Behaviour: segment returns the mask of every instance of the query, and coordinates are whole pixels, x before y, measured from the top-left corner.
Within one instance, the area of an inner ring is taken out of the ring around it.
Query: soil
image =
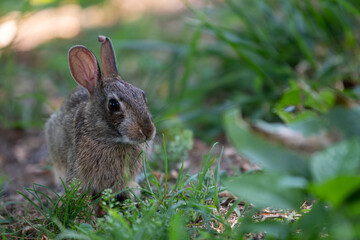
[[[47,162],[47,152],[44,140],[43,132],[39,130],[22,130],[0,129],[0,176],[3,178],[6,185],[3,195],[7,196],[18,193],[15,193],[23,188],[21,187],[29,187],[33,183],[41,184],[46,186],[53,187],[53,180],[51,168]]]

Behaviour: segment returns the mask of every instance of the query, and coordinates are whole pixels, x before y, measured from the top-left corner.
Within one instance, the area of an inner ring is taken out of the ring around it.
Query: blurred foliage
[[[209,76],[200,76],[197,63],[192,65],[191,77],[197,80],[197,88],[193,86],[188,88],[201,99],[208,99],[204,102],[212,102],[202,117],[209,119],[211,126],[216,128],[220,126],[219,118],[214,118],[216,106],[229,104],[233,106],[241,107],[243,115],[247,118],[257,118],[273,121],[279,120],[272,112],[277,111],[279,117],[286,121],[291,117],[285,112],[291,110],[296,111],[298,107],[309,108],[316,111],[301,112],[305,115],[325,111],[334,104],[337,95],[345,95],[345,98],[358,99],[359,49],[358,45],[359,13],[359,3],[355,1],[253,1],[249,0],[239,1],[228,0],[215,9],[193,10],[198,19],[192,23],[200,28],[203,36],[197,43],[195,58],[203,58],[216,60],[208,71]],[[294,106],[293,110],[283,108],[288,94],[297,94],[298,98],[295,102],[286,106]],[[284,91],[288,92],[283,96],[282,101],[278,102]]]
[[[71,46],[77,44],[84,44],[99,57],[99,46],[95,37],[100,34],[110,36],[116,49],[120,73],[128,81],[144,89],[147,93],[150,107],[159,131],[175,126],[180,121],[188,128],[192,129],[195,136],[211,142],[223,132],[220,115],[230,108],[240,107],[245,118],[290,122],[299,111],[305,116],[324,112],[344,99],[357,100],[360,94],[358,85],[359,59],[358,35],[360,10],[358,1],[287,1],[283,0],[271,1],[238,1],[228,0],[214,5],[204,3],[204,7],[197,9],[188,4],[194,15],[187,12],[172,16],[155,16],[147,13],[137,20],[129,22],[119,22],[110,28],[88,29],[73,40],[55,40],[39,47],[28,53],[16,53],[8,48],[0,50],[0,70],[3,74],[0,97],[1,123],[6,126],[25,127],[41,126],[48,115],[56,109],[50,100],[55,96],[65,98],[75,84],[68,70],[66,53]],[[23,14],[66,3],[77,3],[84,7],[99,1],[23,1],[21,7],[19,1],[1,1],[2,9],[13,10],[23,9]],[[178,24],[179,16],[187,16],[184,27]],[[298,95],[297,99],[293,98],[291,103],[287,100],[289,95]],[[24,83],[25,79],[31,83],[31,87]]]
[[[6,15],[7,14],[12,11],[17,11],[23,14],[30,12],[36,11],[47,8],[52,7],[57,7],[64,4],[76,4],[82,7],[84,7],[101,3],[105,3],[109,1],[107,0],[53,0],[19,0],[15,1],[9,0],[2,0],[0,3],[0,16]]]
[[[151,159],[155,160],[150,162],[152,167],[159,170],[164,171],[164,167],[163,164],[166,158],[169,165],[169,169],[175,169],[179,168],[175,165],[188,159],[188,155],[189,151],[193,148],[193,133],[190,129],[185,129],[179,124],[174,126],[170,128],[165,132],[167,145],[166,148],[166,156],[164,153],[164,148],[160,145],[156,145],[155,144]]]
[[[229,111],[225,116],[224,122],[227,134],[239,153],[264,167],[263,172],[252,174],[245,174],[229,179],[225,185],[241,198],[255,204],[255,208],[260,210],[266,207],[273,207],[301,211],[300,207],[305,200],[314,202],[312,210],[305,214],[298,220],[294,222],[272,222],[270,219],[269,224],[273,224],[271,231],[267,231],[267,235],[277,237],[281,239],[318,239],[327,235],[331,239],[356,239],[360,237],[360,201],[359,197],[360,189],[360,133],[352,131],[351,135],[347,134],[349,129],[357,129],[360,123],[352,117],[360,113],[360,106],[352,109],[340,108],[335,108],[320,117],[316,116],[309,116],[322,122],[322,127],[329,131],[337,131],[343,134],[344,139],[323,149],[321,149],[310,155],[287,149],[282,146],[263,139],[250,130],[246,122],[241,119],[236,111]],[[241,230],[244,234],[248,231],[265,231],[264,224],[247,220],[242,223]],[[312,125],[313,121],[299,119],[303,127],[296,127],[296,131],[305,135],[308,128],[308,123]],[[341,115],[333,114],[341,111]],[[339,117],[343,121],[338,121]],[[291,123],[288,128],[292,128]]]

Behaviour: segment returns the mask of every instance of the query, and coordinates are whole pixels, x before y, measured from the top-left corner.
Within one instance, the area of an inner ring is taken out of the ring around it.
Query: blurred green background
[[[31,0],[21,1],[1,0],[0,5],[0,70],[1,74],[0,89],[0,123],[2,127],[31,128],[41,128],[47,118],[60,104],[76,84],[69,72],[66,53],[70,47],[77,44],[85,45],[99,56],[98,34],[106,35],[112,39],[116,51],[120,73],[124,79],[147,91],[150,107],[159,131],[181,124],[193,130],[196,137],[211,142],[221,138],[223,131],[221,115],[228,109],[241,108],[244,118],[290,122],[309,115],[327,111],[333,105],[358,99],[359,93],[358,81],[359,65],[359,1],[289,1],[285,0],[251,1],[160,1],[150,0],[138,2],[115,0],[104,1],[46,0]]]

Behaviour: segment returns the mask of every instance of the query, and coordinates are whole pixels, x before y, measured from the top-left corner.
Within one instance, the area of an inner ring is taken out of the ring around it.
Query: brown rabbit
[[[113,187],[113,192],[118,192],[132,184],[135,176],[142,166],[142,159],[141,154],[144,149],[147,157],[150,152],[152,139],[154,138],[156,130],[147,106],[147,101],[144,91],[124,81],[118,74],[114,51],[110,39],[99,35],[98,40],[102,42],[101,53],[102,74],[96,58],[93,53],[84,46],[74,46],[69,51],[69,66],[73,77],[79,85],[65,101],[59,110],[52,115],[46,124],[45,131],[46,141],[49,153],[49,158],[53,165],[56,180],[59,184],[61,178],[68,183],[74,178],[79,179],[84,187],[91,185],[91,190],[94,195],[107,188]]]

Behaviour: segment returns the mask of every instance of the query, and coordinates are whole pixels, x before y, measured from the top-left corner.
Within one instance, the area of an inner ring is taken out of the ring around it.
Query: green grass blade
[[[146,187],[147,185],[147,190],[150,194],[151,192],[151,195],[155,195],[154,194],[150,185],[147,172],[146,169],[147,163],[145,153],[144,151],[142,156],[143,164],[143,170],[145,179]]]
[[[165,178],[164,193],[162,201],[164,201],[166,198],[167,190],[167,186],[168,170],[168,161],[166,148],[165,137],[163,133],[163,145],[164,149],[165,163]]]
[[[181,94],[182,96],[187,89],[188,84],[188,80],[193,69],[194,64],[193,62],[195,58],[195,55],[198,49],[198,45],[202,35],[202,27],[200,26],[196,28],[190,43],[190,46],[188,54],[185,61],[185,69],[183,74],[180,80],[181,86]],[[168,96],[171,97],[173,96]]]
[[[225,216],[225,219],[228,219],[233,211],[234,211],[237,206],[238,208],[238,204],[242,201],[241,199],[237,199],[233,204],[232,202],[232,206],[228,209],[228,211]],[[238,217],[240,217],[239,215]]]

